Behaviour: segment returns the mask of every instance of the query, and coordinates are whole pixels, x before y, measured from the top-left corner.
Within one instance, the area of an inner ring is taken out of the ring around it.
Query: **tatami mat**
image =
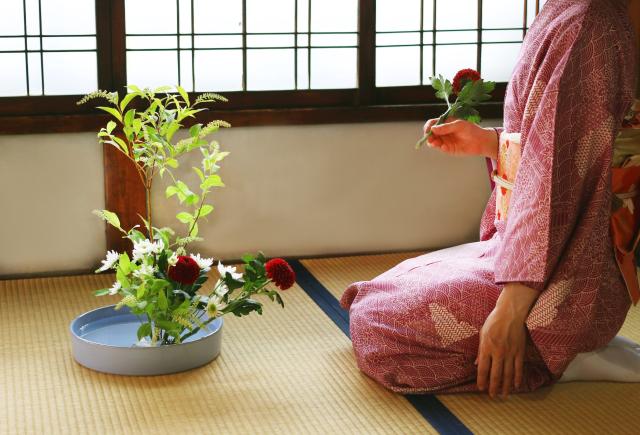
[[[433,429],[404,398],[386,391],[358,372],[353,362],[350,341],[300,288],[294,287],[284,294],[286,309],[266,303],[264,316],[253,315],[243,318],[225,317],[222,353],[216,361],[202,368],[176,375],[152,377],[121,377],[97,373],[80,366],[72,359],[68,329],[69,322],[80,313],[114,301],[94,298],[91,290],[110,285],[113,277],[103,275],[7,281],[0,281],[0,433],[68,434],[167,433],[175,434],[284,433],[332,433],[389,434],[434,433]]]
[[[438,395],[439,400],[444,404],[472,431],[477,434],[636,434],[640,425],[640,414],[638,408],[640,401],[640,384],[592,383],[573,383],[555,385],[530,394],[513,396],[505,401],[491,401],[484,394]],[[405,259],[420,255],[420,253],[399,254],[306,260],[301,262],[337,299],[351,282],[371,279]],[[631,310],[621,334],[640,342],[640,307]]]

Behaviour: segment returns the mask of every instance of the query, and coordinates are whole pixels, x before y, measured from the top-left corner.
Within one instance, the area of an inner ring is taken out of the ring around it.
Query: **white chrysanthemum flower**
[[[117,281],[113,285],[109,290],[109,295],[116,295],[122,287],[121,283]]]
[[[229,291],[228,287],[224,283],[221,279],[216,283],[215,290],[215,294],[220,298],[224,297]]]
[[[225,266],[220,262],[219,261],[217,268],[218,271],[221,277],[225,277],[227,272],[231,274],[232,278],[236,280],[240,279],[243,275],[244,274],[236,272],[236,267],[234,266]]]
[[[154,252],[156,254],[160,254],[164,249],[164,242],[161,240],[159,240],[152,244],[152,252]]]
[[[167,261],[170,266],[174,266],[176,265],[178,261],[178,257],[177,253],[174,252],[167,260]]]
[[[221,307],[220,308],[221,300],[215,297],[213,297],[209,299],[209,300],[206,307],[206,310],[209,317],[212,318],[217,316],[219,312]]]
[[[198,265],[203,271],[207,272],[210,270],[213,263],[213,258],[203,258],[198,254],[190,254],[190,256]]]
[[[136,277],[142,279],[145,277],[152,276],[156,271],[156,267],[145,264],[142,264],[139,269],[133,272],[134,277]]]
[[[108,251],[106,257],[106,259],[101,261],[103,265],[95,272],[102,272],[107,270],[113,267],[118,260],[119,258],[119,254],[115,251]]]
[[[164,247],[164,243],[160,240],[156,242],[151,242],[148,238],[138,242],[134,242],[134,245],[132,253],[132,257],[134,262],[139,260],[143,258],[147,255],[152,253],[157,254],[163,251]]]

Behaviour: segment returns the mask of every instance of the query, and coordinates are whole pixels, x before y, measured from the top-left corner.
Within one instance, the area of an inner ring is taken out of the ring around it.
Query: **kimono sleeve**
[[[602,191],[609,188],[612,146],[624,112],[620,108],[620,90],[624,87],[616,38],[610,35],[607,27],[592,26],[575,33],[568,32],[555,40],[537,73],[525,108],[521,127],[523,151],[510,204],[509,215],[503,235],[503,242],[496,256],[495,277],[497,285],[516,281],[542,292],[559,262],[563,261],[563,252],[571,241],[573,232],[583,218],[601,222],[609,222],[594,215],[609,212],[609,195],[602,195]],[[608,233],[608,225],[597,229],[605,237]]]

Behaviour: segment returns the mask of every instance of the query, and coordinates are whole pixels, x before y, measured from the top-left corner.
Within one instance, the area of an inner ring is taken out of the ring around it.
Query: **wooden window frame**
[[[224,119],[236,126],[369,122],[428,119],[442,113],[444,105],[437,100],[431,86],[375,87],[376,32],[375,25],[375,0],[359,0],[358,25],[358,89],[223,92],[230,101],[201,114],[200,122],[212,119]],[[0,97],[0,134],[13,134],[94,131],[105,125],[108,117],[88,105],[77,106],[80,95],[56,96]],[[96,30],[98,69],[98,89],[125,91],[126,75],[125,0],[96,0]],[[484,118],[501,118],[506,83],[498,83],[493,101],[483,104],[480,110]],[[482,23],[482,0],[479,0],[478,29]],[[526,12],[523,23],[523,32],[526,32]]]

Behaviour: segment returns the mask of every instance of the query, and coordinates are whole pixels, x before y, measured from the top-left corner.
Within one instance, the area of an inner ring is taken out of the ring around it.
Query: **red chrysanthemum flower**
[[[188,256],[178,256],[177,264],[168,268],[167,274],[170,279],[179,283],[187,285],[191,285],[198,279],[201,270],[197,262],[192,258]]]
[[[265,266],[267,277],[278,287],[282,290],[290,289],[295,282],[295,273],[289,264],[284,260],[280,258],[275,258],[267,262]]]
[[[480,74],[476,70],[472,69],[463,69],[458,72],[455,76],[453,80],[453,91],[456,95],[461,91],[465,84],[470,81],[474,82],[481,79]]]

